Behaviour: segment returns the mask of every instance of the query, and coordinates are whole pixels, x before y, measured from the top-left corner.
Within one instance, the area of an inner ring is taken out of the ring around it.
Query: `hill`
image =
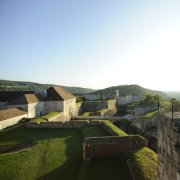
[[[180,100],[180,92],[178,91],[164,91],[169,97],[170,98],[174,98],[178,100]]]
[[[43,84],[32,82],[15,81],[4,80],[0,80],[0,91],[16,91],[14,90],[21,91],[26,91],[39,90],[43,90],[47,89],[52,86],[54,85],[52,84]],[[90,93],[94,91],[96,90],[86,88],[78,87],[73,87],[65,86],[61,86],[70,92],[73,93]]]
[[[114,86],[99,90],[94,93],[113,93],[117,90],[119,90],[119,94],[122,96],[124,96],[130,94],[145,95],[149,94],[152,95],[158,95],[163,97],[167,97],[167,96],[164,92],[153,90],[147,89],[142,87],[138,85],[120,85],[118,86]]]

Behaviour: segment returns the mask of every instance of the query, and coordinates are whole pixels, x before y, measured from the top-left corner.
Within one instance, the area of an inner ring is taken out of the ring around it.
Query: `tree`
[[[156,105],[158,101],[159,97],[157,96],[147,95],[146,94],[145,99],[144,99],[138,103],[141,105]]]

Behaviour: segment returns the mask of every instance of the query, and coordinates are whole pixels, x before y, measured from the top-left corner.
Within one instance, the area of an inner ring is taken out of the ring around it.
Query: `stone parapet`
[[[83,159],[86,160],[87,160],[94,157],[109,156],[115,156],[135,150],[139,149],[143,147],[147,147],[147,139],[137,135],[133,136],[134,135],[130,136],[121,136],[123,137],[117,136],[112,136],[100,137],[86,138],[83,143]]]

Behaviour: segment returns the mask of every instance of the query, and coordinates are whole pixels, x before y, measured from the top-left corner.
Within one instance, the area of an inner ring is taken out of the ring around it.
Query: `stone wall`
[[[154,127],[155,126],[157,126],[158,115],[155,115],[154,117],[147,119],[139,118],[141,117],[132,120],[131,125],[134,129],[134,127],[140,130],[143,130]]]
[[[63,101],[44,101],[44,114],[46,114],[53,111],[58,111],[62,112],[64,110],[64,106]]]
[[[167,117],[163,114],[159,116],[158,127],[158,179],[161,180],[179,180],[180,176],[180,135],[179,130],[180,126],[180,119],[174,119],[172,122],[172,119]]]
[[[83,114],[83,111],[82,102],[78,102],[80,103],[76,103],[76,111],[75,116],[77,116]]]
[[[105,101],[100,101],[96,102],[90,101],[84,101],[82,107],[83,105],[83,112],[94,112],[98,111],[102,109],[108,108],[108,103]]]
[[[83,143],[83,159],[86,160],[87,160],[94,157],[111,156],[116,156],[120,155],[124,153],[127,153],[134,150],[142,148],[147,146],[147,140],[144,138],[140,136],[126,136],[122,137],[116,136],[108,136],[104,137],[100,137],[90,138],[86,138],[84,142]]]
[[[148,112],[152,111],[157,110],[158,107],[155,105],[156,106],[152,105],[150,106],[141,106],[135,107],[135,116],[143,115]]]
[[[26,118],[27,118],[27,114],[25,114],[23,115],[11,118],[6,120],[0,121],[0,130],[1,130],[7,127],[12,126],[18,123],[21,119]]]
[[[94,125],[98,125],[100,126],[107,131],[110,135],[116,136],[119,134],[117,133],[110,127],[104,123],[103,124],[104,120],[70,120],[72,121],[60,122],[55,122],[51,121],[49,122],[29,122],[26,124],[28,128],[80,128],[85,126]]]
[[[111,112],[111,115],[113,115],[117,113],[117,109],[116,104],[117,103],[116,99],[112,99],[114,100],[108,100],[108,108]],[[110,113],[110,112],[109,111],[109,113]]]
[[[116,100],[114,99],[115,100],[99,101],[87,101],[83,102],[82,106],[83,112],[96,112],[100,114],[101,116],[101,113],[99,112],[97,112],[103,109],[108,109],[104,112],[105,114],[103,115],[114,115],[117,111],[116,104]]]
[[[143,96],[141,95],[128,95],[126,96],[119,96],[117,97],[117,101],[118,105],[125,105],[131,103],[138,102],[143,99]]]
[[[26,124],[28,128],[79,128],[90,125],[100,125],[101,123],[101,121],[96,121],[80,120],[71,120],[73,121],[59,122],[29,122]]]
[[[72,117],[76,116],[76,110],[77,112],[76,105],[76,98],[72,98],[74,99],[70,99],[63,102],[64,104],[64,111],[63,109],[64,115],[64,121],[69,121]]]
[[[100,94],[84,94],[83,96],[85,99],[86,100],[92,101],[97,100],[102,100],[102,95]]]

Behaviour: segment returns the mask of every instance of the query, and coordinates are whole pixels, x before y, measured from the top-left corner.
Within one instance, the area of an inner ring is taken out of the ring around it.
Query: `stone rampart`
[[[140,136],[135,136],[125,136],[121,137],[117,136],[113,136],[86,138],[83,144],[83,159],[86,160],[87,160],[94,157],[111,156],[115,156],[135,150],[142,148],[147,146],[147,140],[144,138]]]
[[[158,109],[159,108],[155,105],[145,106],[142,105],[142,106],[135,107],[135,116],[143,115],[148,112],[153,111]]]
[[[173,119],[172,121],[171,115],[172,117],[172,113],[167,114],[167,118],[165,113],[163,116],[163,114],[159,116],[158,127],[158,179],[161,180],[175,180],[180,179],[180,119]]]
[[[107,101],[87,101],[83,102],[83,106],[82,104],[83,110],[85,112],[94,112],[98,111],[102,109],[108,108],[108,104]]]

